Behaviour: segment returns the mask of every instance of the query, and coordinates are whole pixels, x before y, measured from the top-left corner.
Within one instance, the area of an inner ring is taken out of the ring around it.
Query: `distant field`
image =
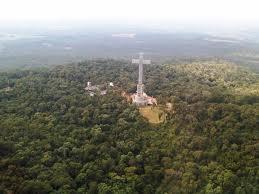
[[[91,33],[85,31],[81,32],[74,32],[54,34],[39,34],[28,36],[10,35],[6,38],[0,38],[0,69],[28,66],[54,65],[82,61],[87,59],[98,58],[130,59],[140,51],[145,53],[154,63],[163,61],[178,59],[205,58],[209,57],[224,58],[242,63],[243,64],[257,67],[256,61],[250,59],[252,58],[247,59],[243,56],[236,56],[232,53],[238,53],[242,51],[252,51],[252,53],[259,53],[259,46],[255,42],[244,40],[224,38],[224,39],[218,37],[205,34],[187,33],[156,33],[152,32],[128,33],[123,33],[115,34],[111,32],[99,32]]]

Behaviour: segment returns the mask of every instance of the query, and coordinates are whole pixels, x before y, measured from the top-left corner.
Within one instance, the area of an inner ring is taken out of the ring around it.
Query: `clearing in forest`
[[[148,107],[140,107],[139,110],[140,114],[147,119],[150,123],[155,124],[161,123],[164,122],[165,118],[165,114],[163,110],[162,110],[158,107],[146,106]]]

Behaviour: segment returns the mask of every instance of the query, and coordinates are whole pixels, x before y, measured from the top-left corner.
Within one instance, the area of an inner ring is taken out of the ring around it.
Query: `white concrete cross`
[[[139,53],[139,59],[132,59],[132,63],[135,64],[139,64],[139,71],[138,84],[143,84],[143,64],[151,64],[151,61],[149,60],[144,60],[143,55],[143,53]]]

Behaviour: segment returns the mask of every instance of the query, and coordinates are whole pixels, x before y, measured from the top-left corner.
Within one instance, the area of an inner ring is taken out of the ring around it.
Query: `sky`
[[[33,21],[46,21],[51,22],[56,21],[77,20],[89,22],[107,22],[136,23],[145,23],[149,22],[158,23],[183,22],[187,22],[191,24],[206,24],[217,23],[223,26],[233,25],[248,25],[259,26],[259,0],[0,0],[0,22],[24,21],[28,22]]]

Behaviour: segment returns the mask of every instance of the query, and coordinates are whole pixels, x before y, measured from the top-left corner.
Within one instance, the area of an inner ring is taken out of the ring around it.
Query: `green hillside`
[[[69,65],[62,65],[49,68],[39,68],[23,70],[16,70],[0,73],[0,193],[122,193],[166,193],[235,194],[255,194],[259,192],[258,181],[258,165],[259,93],[259,79],[258,74],[239,66],[222,61],[209,61],[189,63],[151,65],[145,67],[145,81],[147,95],[156,96],[159,105],[164,105],[168,102],[172,103],[172,109],[166,110],[166,122],[155,125],[150,124],[139,112],[136,106],[130,104],[120,95],[121,91],[134,92],[137,75],[137,67],[126,61],[107,60],[88,61]],[[107,95],[91,97],[85,93],[84,88],[89,80],[96,85],[113,81],[117,89],[109,90]]]

